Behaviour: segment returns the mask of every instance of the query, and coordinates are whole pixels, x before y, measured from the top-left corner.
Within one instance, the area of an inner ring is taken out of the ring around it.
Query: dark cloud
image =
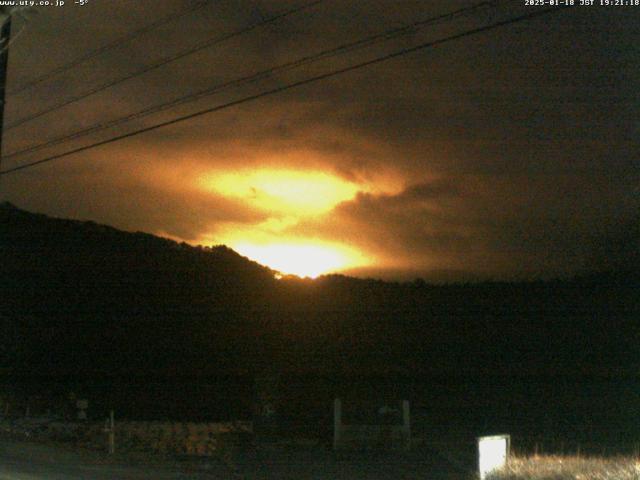
[[[630,185],[623,181],[605,188],[597,183],[590,185],[580,176],[551,177],[545,176],[523,176],[497,180],[490,176],[467,176],[413,185],[395,195],[360,194],[354,201],[343,203],[332,212],[330,219],[306,223],[293,228],[297,232],[340,239],[346,243],[358,245],[387,259],[387,268],[394,271],[405,269],[414,272],[457,270],[481,276],[540,276],[561,275],[621,264],[622,259],[637,258],[637,228],[630,228],[636,220],[640,202],[624,198]]]

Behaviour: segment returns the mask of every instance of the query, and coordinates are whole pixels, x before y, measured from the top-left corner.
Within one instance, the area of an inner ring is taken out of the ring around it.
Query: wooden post
[[[109,454],[114,454],[115,452],[115,427],[114,414],[114,410],[110,410],[109,429]]]
[[[410,448],[411,438],[410,413],[410,404],[408,400],[403,400],[402,403],[403,427],[403,432],[405,443],[405,448],[408,449]]]
[[[338,449],[340,444],[341,438],[342,413],[341,408],[341,400],[337,398],[334,401],[334,439],[333,446],[334,450]]]

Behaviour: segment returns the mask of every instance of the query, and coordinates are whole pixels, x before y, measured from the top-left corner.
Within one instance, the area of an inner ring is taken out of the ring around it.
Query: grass
[[[566,456],[553,456],[512,457],[505,468],[488,476],[486,480],[640,480],[640,459],[633,457],[619,457],[609,458]]]

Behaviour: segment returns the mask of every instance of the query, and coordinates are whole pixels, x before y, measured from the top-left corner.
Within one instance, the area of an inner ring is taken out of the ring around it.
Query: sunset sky
[[[25,209],[60,217],[89,220],[132,231],[143,231],[194,244],[225,244],[246,256],[282,272],[312,276],[333,272],[392,279],[451,279],[547,277],[598,269],[640,266],[640,7],[590,7],[567,9],[459,39],[277,93],[0,177],[0,198]],[[20,120],[214,38],[218,38],[310,2],[303,0],[212,0],[197,9],[26,90],[7,96],[2,170],[208,108],[238,100],[411,47],[535,11],[522,0],[501,2],[417,29],[396,38],[260,77],[254,81],[39,151],[12,157],[10,153],[352,42],[479,3],[471,1],[371,1],[327,0],[118,84],[13,128]],[[9,60],[8,91],[166,16],[198,3],[186,0],[90,0],[82,7],[69,0],[64,7],[42,7],[26,22],[15,18]]]

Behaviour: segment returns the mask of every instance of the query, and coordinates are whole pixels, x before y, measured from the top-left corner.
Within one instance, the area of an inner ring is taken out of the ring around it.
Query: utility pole
[[[0,30],[0,116],[0,164],[1,166],[2,154],[2,138],[4,122],[5,100],[9,47],[11,34],[12,12],[10,7],[0,7],[0,21],[2,21],[2,26]]]

